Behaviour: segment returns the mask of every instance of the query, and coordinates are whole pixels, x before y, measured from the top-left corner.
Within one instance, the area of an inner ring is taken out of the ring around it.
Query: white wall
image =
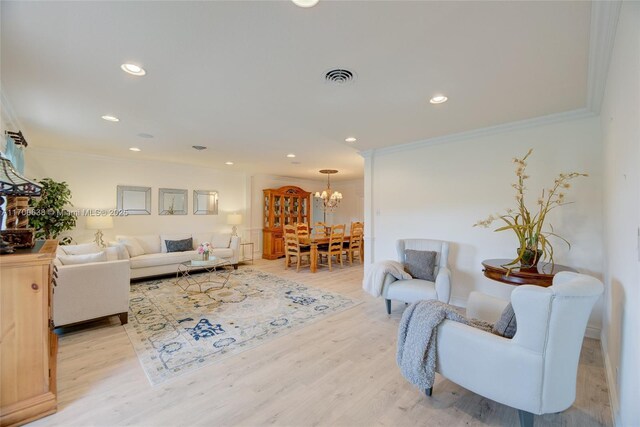
[[[39,178],[49,177],[57,181],[65,181],[69,184],[72,194],[72,202],[75,208],[96,209],[116,208],[116,185],[152,186],[151,199],[152,215],[135,215],[114,218],[114,229],[105,231],[105,239],[111,239],[117,234],[139,234],[169,232],[173,230],[190,232],[205,231],[230,231],[231,227],[226,224],[227,214],[233,212],[245,214],[246,206],[245,194],[246,180],[245,174],[177,164],[131,159],[113,158],[58,150],[40,149],[30,146],[26,151],[26,175],[31,178]],[[189,215],[158,215],[158,188],[169,188],[188,189]],[[219,194],[219,215],[193,215],[193,190],[217,190]],[[85,229],[85,217],[79,217],[76,230],[69,233],[78,242],[92,241],[94,231]]]
[[[554,245],[556,262],[571,266],[600,278],[602,273],[601,170],[600,127],[598,117],[591,117],[451,142],[445,144],[414,146],[398,150],[382,150],[369,155],[365,163],[365,180],[369,183],[365,206],[372,211],[367,215],[368,261],[396,259],[395,241],[400,238],[434,238],[452,242],[450,258],[452,269],[452,303],[463,305],[472,289],[507,298],[513,287],[486,279],[483,275],[481,261],[490,258],[514,258],[518,243],[511,232],[494,233],[491,229],[471,227],[476,221],[515,205],[513,184],[515,179],[512,157],[523,156],[529,148],[535,149],[529,161],[528,202],[532,210],[542,186],[550,186],[559,172],[589,172],[590,177],[577,180],[568,194],[568,199],[576,202],[551,212],[549,219],[559,234],[573,243],[571,251],[560,241]],[[590,324],[590,335],[600,335],[600,314],[597,308]]]
[[[604,207],[605,255],[604,259],[605,301],[602,341],[616,424],[623,426],[640,426],[640,351],[639,347],[640,307],[640,249],[639,245],[640,203],[640,2],[623,2],[620,15],[601,116],[604,146]]]
[[[250,177],[246,174],[171,163],[100,156],[59,150],[41,149],[30,146],[26,151],[26,175],[31,178],[49,177],[57,181],[66,181],[70,185],[74,207],[80,209],[107,209],[116,207],[116,185],[152,186],[152,215],[134,215],[114,219],[114,229],[105,231],[105,239],[111,239],[117,234],[138,234],[162,232],[170,230],[205,231],[230,231],[231,227],[226,224],[227,213],[237,212],[243,214],[243,224],[237,228],[243,241],[253,241],[257,257],[262,251],[262,189],[275,188],[287,185],[296,185],[308,191],[316,191],[325,188],[326,180],[308,180],[269,175],[255,175]],[[363,180],[358,180],[332,182],[332,187],[344,194],[344,201],[327,220],[331,223],[347,223],[363,219]],[[158,215],[158,188],[179,188],[188,190],[189,215]],[[193,192],[195,190],[217,190],[219,194],[219,215],[192,215]],[[84,229],[86,218],[80,217],[76,229],[69,233],[77,242],[92,241],[94,231]]]
[[[326,179],[310,180],[280,176],[261,174],[252,175],[250,180],[251,206],[252,206],[250,215],[251,221],[249,227],[251,241],[256,242],[255,247],[256,252],[262,252],[263,202],[263,190],[277,188],[290,185],[297,186],[306,191],[312,192],[321,191],[326,188]],[[343,200],[333,213],[327,214],[327,224],[339,224],[343,223],[348,225],[353,221],[362,221],[364,217],[364,194],[363,179],[331,182],[332,189],[339,191],[343,194]],[[312,223],[324,220],[321,218],[312,218]]]

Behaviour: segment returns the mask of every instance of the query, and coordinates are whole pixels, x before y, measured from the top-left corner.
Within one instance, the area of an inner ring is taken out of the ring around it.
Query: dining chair
[[[343,245],[346,225],[342,224],[343,225],[335,225],[331,227],[330,235],[328,244],[320,245],[318,247],[318,253],[322,262],[322,256],[327,256],[327,264],[318,264],[321,265],[328,265],[330,271],[332,271],[332,257],[335,256],[337,261],[343,266],[342,254],[344,250]]]
[[[350,229],[350,234],[353,234],[354,230],[357,229],[361,229],[363,234],[364,230],[364,223],[359,221],[355,221],[357,222],[351,222]]]
[[[296,226],[296,232],[298,236],[299,239],[308,239],[310,236],[310,229],[309,224],[305,223],[297,223]],[[302,245],[305,246],[309,246],[307,245]]]
[[[290,265],[292,257],[296,257],[296,271],[298,272],[301,265],[301,259],[305,256],[309,258],[309,265],[310,263],[310,246],[301,246],[297,232],[296,226],[292,225],[285,225],[284,228],[285,250],[285,269],[287,269]]]
[[[358,226],[354,227],[354,225],[359,223],[352,223],[350,234],[350,238],[349,242],[343,242],[344,252],[347,257],[348,257],[349,265],[353,265],[353,258],[356,253],[361,265],[363,262],[363,228]]]
[[[313,226],[313,230],[314,234],[321,235],[328,235],[328,229],[327,225],[323,222],[316,222]]]

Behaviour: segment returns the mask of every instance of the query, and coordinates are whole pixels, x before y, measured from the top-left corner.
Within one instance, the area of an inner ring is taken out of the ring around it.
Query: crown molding
[[[592,1],[591,6],[591,19],[589,49],[587,88],[587,109],[599,115],[606,87],[608,71],[616,33],[622,1],[616,0],[614,1]]]
[[[365,159],[374,155],[387,154],[419,148],[427,146],[453,142],[482,137],[508,132],[515,131],[562,122],[587,118],[597,116],[594,112],[590,111],[585,108],[529,119],[521,120],[459,133],[451,134],[393,146],[385,147],[359,152]]]
[[[591,8],[591,15],[587,78],[587,99],[586,108],[497,125],[459,133],[451,134],[403,144],[372,149],[358,152],[364,158],[370,158],[378,154],[385,154],[412,149],[425,146],[445,143],[506,132],[565,121],[597,116],[600,112],[606,86],[608,71],[618,23],[622,0],[614,0],[610,1],[592,1]]]

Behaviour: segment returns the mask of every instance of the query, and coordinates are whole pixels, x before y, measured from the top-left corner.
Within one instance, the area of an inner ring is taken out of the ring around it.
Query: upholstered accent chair
[[[473,392],[492,400],[518,409],[521,426],[532,427],[534,414],[556,413],[569,408],[575,400],[578,363],[584,335],[590,314],[595,303],[603,292],[603,284],[591,276],[570,272],[561,272],[554,277],[552,286],[547,288],[530,285],[519,286],[510,295],[517,322],[517,331],[513,338],[509,339],[446,319],[437,327],[437,357],[436,370],[445,378]],[[508,302],[474,292],[469,297],[467,315],[493,323],[498,319]],[[425,391],[429,397],[433,391],[429,389]]]
[[[406,303],[412,303],[421,300],[435,299],[448,303],[450,298],[451,286],[450,272],[448,265],[449,244],[445,241],[426,239],[402,239],[397,241],[396,246],[399,263],[405,264],[406,258],[406,250],[427,251],[432,251],[436,252],[434,276],[436,280],[432,281],[414,278],[409,280],[399,280],[390,274],[386,274],[383,286],[382,295],[386,303],[387,313],[391,314],[391,300],[397,300]]]

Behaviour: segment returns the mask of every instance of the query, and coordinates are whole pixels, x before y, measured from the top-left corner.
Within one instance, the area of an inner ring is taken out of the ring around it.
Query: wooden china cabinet
[[[51,318],[52,281],[55,274],[53,263],[57,246],[57,240],[38,241],[33,249],[20,249],[9,255],[0,255],[0,426],[21,425],[55,412],[57,407],[56,392],[56,373],[57,337],[54,333]]]
[[[295,186],[285,186],[277,189],[267,189],[263,190],[264,195],[263,200],[263,258],[271,260],[279,258],[284,256],[284,248],[283,229],[284,225],[300,223],[310,223],[311,213],[311,193]]]

